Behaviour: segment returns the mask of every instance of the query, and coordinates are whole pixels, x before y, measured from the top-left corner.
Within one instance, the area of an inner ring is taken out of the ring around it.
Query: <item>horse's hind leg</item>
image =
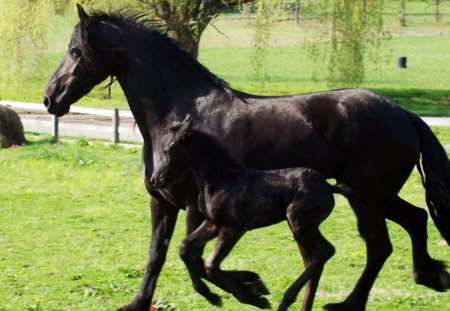
[[[282,311],[286,310],[295,300],[298,294],[304,285],[307,284],[307,288],[305,294],[305,298],[303,302],[302,309],[304,311],[312,309],[314,299],[323,269],[325,264],[334,254],[335,250],[332,244],[327,241],[320,232],[318,227],[310,227],[312,228],[300,229],[296,229],[292,228],[294,235],[299,247],[305,266],[305,270],[295,282],[290,287],[283,296],[283,299],[278,310]]]
[[[328,311],[361,311],[365,309],[369,294],[375,280],[385,262],[392,252],[392,245],[390,241],[385,219],[381,214],[376,215],[372,215],[371,219],[376,229],[373,234],[366,238],[367,256],[367,264],[361,276],[353,290],[346,300],[340,303],[327,304],[324,308]]]
[[[210,281],[219,287],[235,296],[240,302],[252,305],[264,309],[270,309],[270,302],[265,298],[250,294],[242,288],[241,284],[237,284],[235,278],[230,278],[228,273],[220,269],[220,263],[226,258],[245,231],[227,227],[221,227],[216,244],[211,254],[205,263],[206,272]]]
[[[222,302],[220,297],[211,291],[207,285],[203,282],[201,278],[206,276],[204,266],[204,262],[202,258],[203,251],[206,243],[217,235],[217,227],[205,220],[197,229],[181,242],[180,247],[180,256],[185,263],[191,278],[194,287],[196,291],[207,299],[211,304],[220,306]]]
[[[427,248],[427,213],[426,211],[411,204],[398,197],[390,206],[387,211],[387,218],[395,222],[401,226],[407,231],[411,238],[413,255],[414,272],[413,273],[415,282],[419,284],[424,285],[438,291],[444,291],[450,288],[450,276],[446,269],[445,264],[441,261],[436,260],[430,257]]]

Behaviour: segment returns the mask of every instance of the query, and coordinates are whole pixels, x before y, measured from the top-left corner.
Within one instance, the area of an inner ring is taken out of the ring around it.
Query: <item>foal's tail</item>
[[[337,183],[331,187],[333,193],[337,193],[342,195],[347,198],[356,216],[358,225],[358,229],[362,237],[365,239],[371,235],[372,231],[366,206],[358,194],[349,186],[343,183]]]
[[[450,246],[450,163],[445,150],[426,123],[414,114],[407,112],[407,113],[413,124],[419,137],[420,142],[421,162],[416,164],[421,177],[426,193],[426,200],[429,212],[435,224],[442,236]]]

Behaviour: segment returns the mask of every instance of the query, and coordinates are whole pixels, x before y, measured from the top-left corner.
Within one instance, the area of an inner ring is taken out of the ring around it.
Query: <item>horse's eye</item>
[[[81,57],[81,51],[77,48],[71,48],[70,51],[71,56],[75,59],[77,59]]]

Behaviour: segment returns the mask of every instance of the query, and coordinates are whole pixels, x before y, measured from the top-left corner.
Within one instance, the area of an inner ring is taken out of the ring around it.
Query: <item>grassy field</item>
[[[110,310],[129,301],[137,289],[144,270],[150,234],[149,227],[148,199],[141,178],[140,149],[127,149],[79,140],[60,144],[50,144],[50,138],[28,135],[31,144],[21,148],[0,151],[1,208],[0,223],[0,310]],[[225,262],[224,267],[259,271],[271,291],[270,300],[275,307],[281,299],[283,292],[303,268],[296,245],[285,223],[247,234]],[[390,232],[394,247],[394,254],[390,257],[376,282],[370,297],[368,310],[445,310],[450,308],[449,294],[436,292],[415,284],[411,279],[411,251],[408,235],[397,226],[389,223]],[[326,303],[343,299],[350,291],[364,267],[365,259],[365,248],[356,231],[355,219],[346,202],[340,197],[334,212],[322,226],[323,232],[337,248],[337,253],[327,265],[317,297],[316,310]],[[174,308],[162,310],[256,310],[251,307],[241,305],[228,295],[215,288],[224,298],[224,309],[212,307],[193,290],[187,272],[178,256],[178,245],[184,235],[184,213],[180,213],[178,224],[157,289],[156,298],[162,304]],[[429,247],[432,255],[441,259],[449,259],[448,248],[430,220],[429,225]],[[425,206],[423,192],[418,176],[414,174],[402,191],[402,197],[420,206]],[[445,143],[450,143],[450,130],[439,130],[437,135]],[[298,309],[299,303],[291,309]]]

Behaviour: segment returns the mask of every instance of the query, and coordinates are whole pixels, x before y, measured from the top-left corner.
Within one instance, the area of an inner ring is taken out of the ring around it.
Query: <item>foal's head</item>
[[[185,120],[171,127],[167,133],[162,136],[162,151],[160,154],[160,159],[155,163],[155,167],[151,179],[151,184],[156,188],[164,188],[171,182],[179,176],[180,172],[188,166],[188,155],[184,152],[184,148],[188,142],[187,138],[191,135],[192,119],[188,114]]]

